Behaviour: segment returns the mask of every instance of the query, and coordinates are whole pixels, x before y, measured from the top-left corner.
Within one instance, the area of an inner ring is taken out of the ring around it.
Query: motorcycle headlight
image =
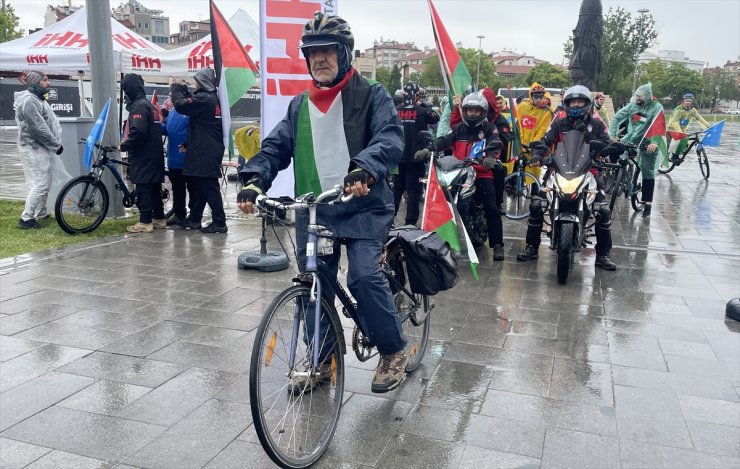
[[[562,193],[566,194],[570,194],[575,193],[577,189],[583,180],[586,175],[582,175],[576,178],[569,180],[566,179],[560,175],[556,173],[556,182]]]

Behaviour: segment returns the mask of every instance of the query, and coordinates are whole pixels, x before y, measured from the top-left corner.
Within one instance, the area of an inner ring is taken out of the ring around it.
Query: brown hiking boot
[[[312,374],[308,370],[303,372],[294,372],[288,387],[288,393],[297,396],[311,391],[322,383],[329,381],[332,375],[331,363],[326,363],[318,366],[317,372]]]
[[[405,372],[408,361],[408,357],[403,351],[399,351],[393,354],[380,354],[380,358],[371,387],[371,391],[375,393],[384,393],[396,389],[405,378]]]
[[[154,229],[153,225],[151,223],[147,224],[141,223],[140,221],[135,224],[127,227],[127,231],[130,233],[152,233]]]
[[[165,229],[167,225],[166,219],[154,219],[153,218],[152,223],[153,228],[158,229]]]

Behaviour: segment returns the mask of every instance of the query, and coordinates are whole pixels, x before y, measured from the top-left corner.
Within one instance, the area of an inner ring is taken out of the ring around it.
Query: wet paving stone
[[[64,365],[90,353],[89,349],[87,350],[50,344],[47,344],[30,352],[2,363],[0,363],[0,394],[5,391]]]
[[[100,415],[87,413],[60,407],[50,407],[3,432],[3,436],[38,445],[54,448],[89,457],[105,460],[120,460],[126,455],[144,446],[164,431],[165,427]]]
[[[28,340],[16,337],[0,335],[0,362],[9,360],[45,345],[44,342]]]
[[[97,413],[107,415],[111,415],[122,408],[141,397],[151,390],[150,388],[113,381],[100,380],[57,404],[62,407],[93,413]]]
[[[24,467],[48,453],[52,451],[52,449],[22,442],[7,438],[0,437],[0,459],[4,467],[13,468],[20,468]]]
[[[159,386],[186,370],[190,367],[182,365],[101,352],[95,352],[59,368],[59,371],[106,380],[114,381],[152,388]]]
[[[99,349],[127,335],[125,332],[105,330],[73,325],[61,324],[54,322],[50,322],[22,332],[16,335],[19,338],[39,341],[72,347],[93,350]]]
[[[548,428],[545,437],[541,468],[548,468],[612,468],[617,469],[621,467],[619,460],[619,443],[617,438],[556,428]]]
[[[393,438],[381,456],[377,464],[378,467],[425,467],[452,468],[458,467],[463,450],[460,446],[450,443],[433,440],[420,436],[400,433]]]
[[[466,445],[460,461],[459,468],[466,468],[473,467],[477,468],[494,469],[508,467],[515,467],[521,469],[536,469],[540,468],[540,460],[535,458],[526,457],[514,454],[497,451]]]
[[[698,467],[731,468],[740,466],[740,459],[703,452],[620,439],[620,452],[622,465],[624,469],[652,468],[669,469],[680,467]]]
[[[117,341],[113,342],[101,349],[105,352],[142,357],[149,355],[173,343],[195,331],[198,327],[195,325],[171,321],[164,321],[141,331],[127,336]]]
[[[54,450],[41,457],[25,468],[28,469],[55,469],[64,468],[87,469],[105,469],[120,468],[122,467],[114,463],[92,458],[82,456],[58,450]]]

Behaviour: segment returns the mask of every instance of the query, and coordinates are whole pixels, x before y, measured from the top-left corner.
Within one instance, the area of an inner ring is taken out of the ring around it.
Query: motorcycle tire
[[[557,249],[557,264],[556,266],[558,283],[566,285],[574,255],[574,233],[575,225],[572,223],[565,223],[560,226]]]
[[[483,246],[487,239],[487,223],[483,206],[481,201],[474,196],[470,202],[467,219],[464,222],[466,228],[472,244],[476,248]]]

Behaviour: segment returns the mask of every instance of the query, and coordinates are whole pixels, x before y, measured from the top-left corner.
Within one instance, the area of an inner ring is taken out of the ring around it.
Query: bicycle
[[[626,147],[624,152],[619,157],[618,163],[610,163],[603,161],[598,161],[595,166],[611,170],[613,179],[611,182],[604,181],[604,186],[609,186],[611,190],[606,192],[610,195],[609,207],[612,212],[617,200],[621,195],[630,199],[633,210],[640,213],[644,208],[645,204],[641,199],[641,195],[642,185],[639,178],[641,170],[635,159],[637,154],[638,146],[627,144],[621,144]]]
[[[257,330],[250,363],[250,407],[256,433],[266,453],[279,466],[287,468],[305,468],[316,462],[328,447],[335,431],[343,402],[346,346],[342,323],[334,303],[330,300],[332,292],[340,301],[343,315],[353,321],[352,348],[359,361],[366,361],[377,354],[360,323],[356,307],[344,289],[329,273],[329,267],[319,256],[331,254],[343,242],[323,227],[316,224],[317,207],[325,202],[332,205],[346,201],[346,197],[336,198],[343,193],[340,185],[315,197],[310,193],[299,197],[295,203],[283,203],[261,196],[257,200],[260,209],[309,210],[306,269],[293,279],[293,285],[277,295],[266,311]],[[406,372],[411,372],[419,366],[426,348],[429,334],[429,315],[434,306],[428,296],[415,294],[409,290],[405,257],[400,243],[391,233],[385,245],[380,267],[389,282],[407,341],[405,352],[410,356]],[[325,286],[331,292],[323,292]]]
[[[122,203],[124,207],[129,208],[136,204],[136,195],[134,191],[129,190],[121,175],[115,165],[128,166],[127,162],[109,157],[108,153],[118,151],[115,146],[106,146],[96,143],[95,147],[99,150],[93,163],[91,171],[86,175],[76,177],[66,183],[61,189],[57,196],[55,203],[55,214],[56,220],[62,230],[69,234],[88,233],[94,231],[102,223],[106,216],[109,208],[110,198],[108,190],[101,179],[105,169],[110,170],[116,181],[115,188],[123,193]],[[161,191],[162,199],[166,201],[169,197],[169,190],[163,187]],[[82,139],[81,144],[86,140]]]
[[[690,142],[681,155],[676,154],[674,153],[670,155],[670,165],[667,169],[661,168],[658,169],[659,173],[664,174],[668,174],[676,167],[681,165],[685,160],[693,148],[696,147],[696,152],[697,158],[702,175],[704,179],[708,179],[710,175],[710,170],[709,163],[704,146],[700,137],[703,131],[691,133],[687,138]]]
[[[519,220],[529,216],[529,205],[531,204],[532,196],[539,193],[541,186],[537,178],[531,173],[525,170],[531,164],[528,156],[531,152],[530,148],[522,144],[523,151],[515,160],[514,172],[505,178],[504,183],[505,200],[503,202],[506,217],[510,219]]]

